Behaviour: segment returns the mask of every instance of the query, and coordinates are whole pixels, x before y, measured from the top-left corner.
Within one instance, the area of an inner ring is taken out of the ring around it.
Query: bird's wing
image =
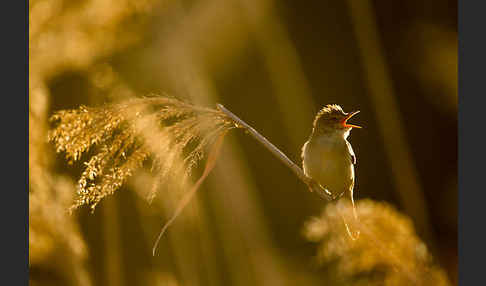
[[[347,140],[346,142],[350,156],[351,156],[351,162],[354,164],[356,164],[356,157],[351,145]]]

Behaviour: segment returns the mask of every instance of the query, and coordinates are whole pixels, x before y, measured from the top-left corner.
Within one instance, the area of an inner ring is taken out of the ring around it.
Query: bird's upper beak
[[[350,124],[347,123],[347,119],[348,120],[352,117],[360,112],[361,111],[355,111],[347,114],[341,122],[343,126],[343,127],[348,128],[362,128],[361,126]]]

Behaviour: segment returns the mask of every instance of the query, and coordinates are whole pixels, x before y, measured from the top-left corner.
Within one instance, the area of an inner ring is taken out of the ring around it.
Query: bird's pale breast
[[[308,141],[304,146],[302,155],[303,159],[303,163],[304,173],[318,182],[321,186],[325,188],[335,195],[340,194],[352,188],[354,183],[354,169],[351,155],[347,143],[344,139],[340,140],[334,140],[325,137]]]

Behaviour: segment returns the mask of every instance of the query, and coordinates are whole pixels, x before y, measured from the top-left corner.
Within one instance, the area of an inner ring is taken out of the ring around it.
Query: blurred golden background
[[[326,232],[304,226],[313,217],[319,216],[327,204],[305,190],[306,186],[257,142],[240,131],[230,131],[216,166],[198,193],[162,239],[156,257],[151,256],[151,249],[160,228],[170,215],[178,196],[161,190],[151,205],[145,200],[150,174],[141,169],[116,194],[103,199],[92,215],[88,207],[82,207],[71,215],[66,211],[76,198],[76,182],[84,168],[82,163],[69,165],[47,140],[48,119],[55,111],[118,101],[152,93],[167,93],[210,108],[220,102],[255,128],[299,164],[301,147],[311,132],[313,117],[324,104],[338,103],[347,111],[359,109],[361,113],[353,120],[365,128],[351,132],[350,139],[357,157],[355,200],[362,201],[364,217],[367,209],[389,215],[388,223],[412,229],[396,212],[409,219],[416,231],[405,234],[413,241],[423,241],[444,275],[437,280],[457,285],[457,1],[265,1],[213,0],[204,1],[138,0],[29,0],[29,272],[31,285],[324,285],[367,285],[372,281],[354,277],[370,269],[347,267],[334,270],[344,275],[337,278],[329,260],[320,261],[316,244]],[[338,258],[353,260],[352,250],[337,245]],[[386,202],[398,211],[392,211],[363,199]],[[394,229],[385,222],[380,237],[393,233]],[[410,247],[393,240],[390,247]],[[320,218],[333,217],[329,208]],[[409,269],[408,260],[403,257],[401,265]],[[386,285],[399,285],[392,278]],[[368,249],[365,243],[355,247]],[[366,261],[375,267],[381,263]],[[364,251],[364,257],[375,257]]]

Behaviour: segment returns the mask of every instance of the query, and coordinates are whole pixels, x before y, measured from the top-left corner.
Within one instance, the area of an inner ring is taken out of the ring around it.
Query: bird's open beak
[[[362,128],[361,126],[350,124],[347,123],[347,119],[348,120],[352,117],[360,112],[361,111],[356,111],[349,113],[342,121],[342,123],[343,127],[348,128]]]

